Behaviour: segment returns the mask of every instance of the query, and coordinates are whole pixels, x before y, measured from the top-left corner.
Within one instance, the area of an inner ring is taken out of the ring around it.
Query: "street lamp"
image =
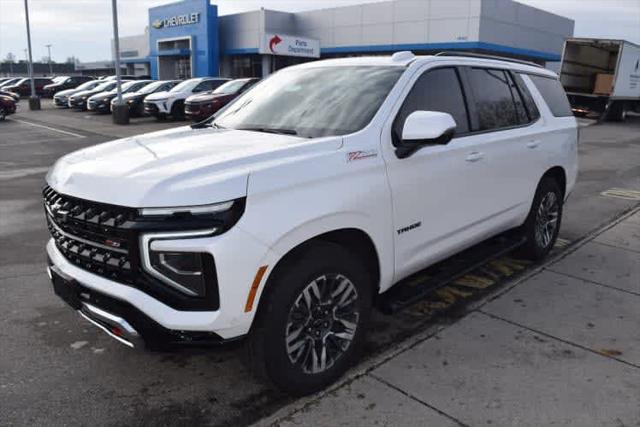
[[[25,13],[26,19],[27,38],[28,44],[28,62],[29,66],[28,69],[30,81],[31,91],[31,95],[29,99],[29,106],[30,110],[40,110],[40,99],[36,96],[34,80],[33,76],[32,53],[30,31],[29,15],[28,8],[28,4],[27,0],[24,0]]]
[[[51,44],[48,44],[44,46],[46,46],[48,50],[48,57],[49,71],[49,75],[52,76],[53,74],[52,68],[51,53]]]
[[[121,80],[120,59],[117,12],[117,0],[112,0],[112,15],[113,23],[114,43],[115,57],[116,79],[116,87],[117,97],[112,110],[112,117],[114,124],[129,124],[129,110],[127,105],[123,103],[122,99]]]

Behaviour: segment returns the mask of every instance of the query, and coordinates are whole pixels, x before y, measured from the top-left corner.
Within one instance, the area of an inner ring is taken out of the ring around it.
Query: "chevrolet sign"
[[[182,15],[178,15],[166,18],[154,20],[151,24],[152,27],[156,29],[196,24],[200,22],[200,12],[188,14]]]

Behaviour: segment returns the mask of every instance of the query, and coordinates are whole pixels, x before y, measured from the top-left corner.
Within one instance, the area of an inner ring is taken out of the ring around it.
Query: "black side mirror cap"
[[[409,140],[402,140],[396,148],[395,152],[397,157],[401,159],[409,157],[414,153],[425,146],[436,145],[446,145],[451,141],[455,133],[455,129],[449,129],[437,138]]]

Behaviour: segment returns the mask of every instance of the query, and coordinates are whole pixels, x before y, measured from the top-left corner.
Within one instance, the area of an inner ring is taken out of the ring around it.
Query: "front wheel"
[[[556,180],[547,177],[542,180],[539,185],[535,195],[531,210],[523,227],[525,236],[527,240],[521,249],[521,254],[525,257],[532,260],[539,260],[545,257],[553,247],[558,235],[561,223],[563,207],[563,194]]]
[[[320,390],[339,378],[356,359],[363,342],[365,330],[371,307],[372,296],[370,279],[360,260],[338,244],[320,242],[313,244],[286,265],[266,286],[264,298],[248,343],[248,355],[253,369],[261,376],[265,377],[285,392],[296,395],[304,395]]]

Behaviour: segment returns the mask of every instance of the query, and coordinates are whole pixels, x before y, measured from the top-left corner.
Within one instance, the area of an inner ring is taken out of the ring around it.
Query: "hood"
[[[92,90],[81,90],[83,91],[78,91],[69,96],[72,97],[74,97],[91,96],[98,93]]]
[[[220,94],[208,93],[199,94],[193,95],[187,98],[186,102],[194,103],[211,102],[215,100],[221,100],[223,101],[234,96],[235,95],[229,94]]]
[[[74,88],[75,89],[69,89],[56,92],[54,96],[70,96],[76,93],[76,92],[80,92],[78,90]]]
[[[174,94],[167,92],[169,91],[162,91],[160,92],[152,93],[145,98],[145,100],[153,101],[163,99],[165,99],[172,96]]]
[[[220,202],[246,196],[247,178],[252,171],[336,150],[342,143],[342,137],[321,138],[310,140],[294,136],[213,128],[193,129],[187,126],[119,140],[83,149],[63,157],[51,168],[47,176],[47,183],[60,193],[99,202],[134,207],[158,207],[199,205]]]
[[[106,99],[108,99],[116,96],[117,94],[110,91],[106,91],[108,92],[100,92],[96,94],[91,96],[89,99],[95,101]]]

